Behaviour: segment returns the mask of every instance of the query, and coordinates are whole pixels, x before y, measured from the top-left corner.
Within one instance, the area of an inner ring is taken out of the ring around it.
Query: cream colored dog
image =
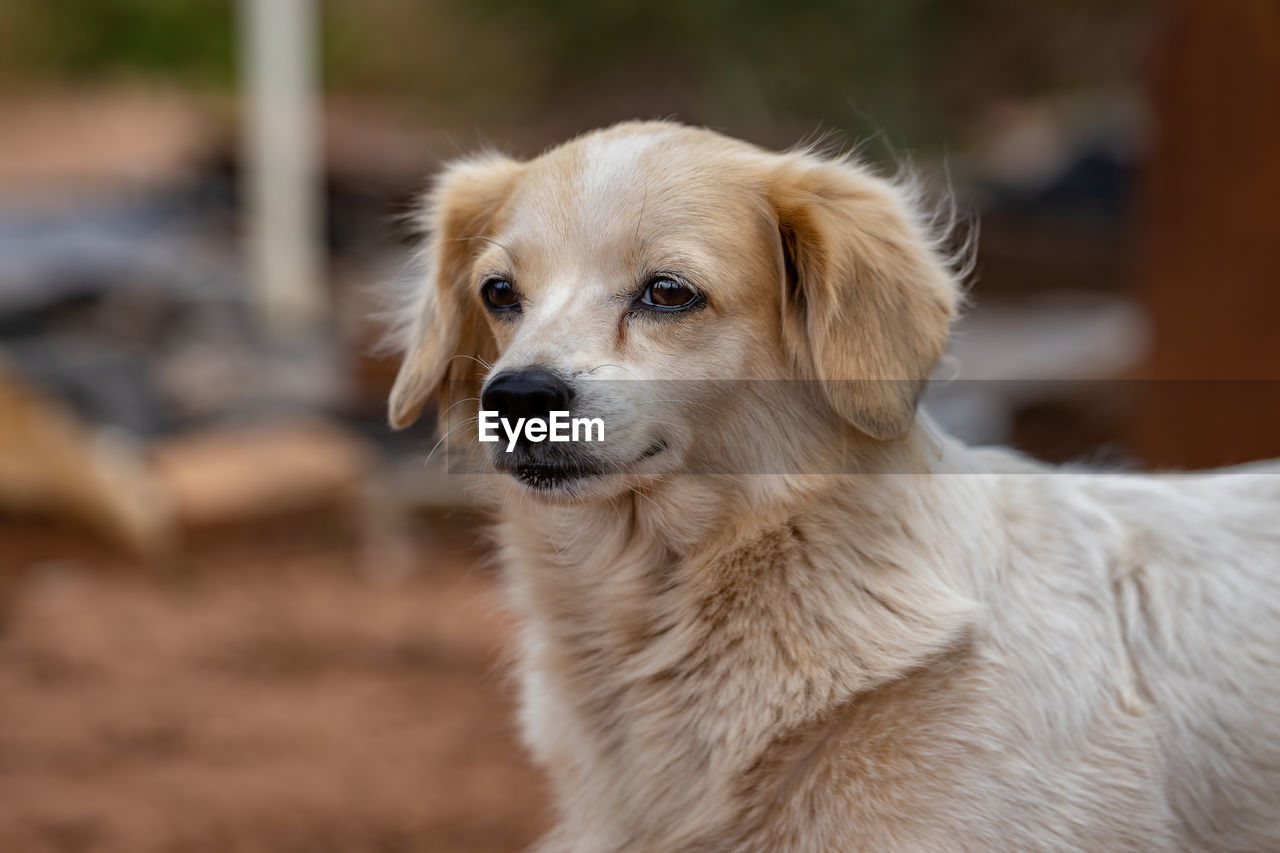
[[[804,152],[774,154],[710,132],[647,122],[591,133],[525,163],[490,154],[451,165],[428,200],[428,267],[403,322],[404,362],[390,400],[390,422],[403,427],[434,394],[449,417],[476,406],[464,387],[483,377],[483,408],[532,421],[560,409],[605,420],[605,442],[490,444],[500,540],[511,604],[519,618],[523,734],[554,784],[560,820],[540,851],[1280,851],[1280,467],[1176,478],[1078,473],[1039,465],[1003,451],[969,449],[939,433],[915,408],[918,392],[944,348],[959,296],[952,274],[908,195],[855,163]]]

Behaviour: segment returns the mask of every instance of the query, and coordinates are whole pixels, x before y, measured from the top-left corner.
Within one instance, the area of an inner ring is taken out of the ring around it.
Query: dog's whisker
[[[619,364],[611,363],[604,363],[584,371],[588,375],[593,374],[597,371],[609,367],[621,370],[628,373],[633,372],[631,369]]]
[[[468,359],[477,363],[488,371],[492,371],[492,365],[484,359],[478,356],[464,353],[460,353],[449,357],[446,361],[447,364],[457,359]]]
[[[463,397],[451,404],[439,417],[447,416],[451,411],[459,405],[470,402],[480,402],[480,397]]]
[[[434,445],[424,461],[424,464],[429,463],[433,457],[437,449],[457,430],[466,427],[478,425],[478,418],[471,417],[449,429]]]

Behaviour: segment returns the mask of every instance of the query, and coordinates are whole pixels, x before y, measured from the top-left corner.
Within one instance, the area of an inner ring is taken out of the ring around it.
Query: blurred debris
[[[334,262],[330,300],[344,315],[307,335],[275,342],[259,322],[244,275],[237,150],[206,103],[126,89],[34,99],[15,110],[29,122],[19,134],[6,125],[0,135],[0,159],[38,166],[32,173],[0,170],[0,334],[15,377],[32,390],[19,398],[36,400],[64,423],[65,441],[84,443],[85,474],[73,477],[75,453],[65,453],[66,465],[31,452],[30,438],[15,427],[0,433],[0,452],[8,460],[8,510],[53,502],[53,515],[71,515],[103,536],[142,547],[146,503],[116,505],[103,496],[98,470],[152,480],[144,458],[155,458],[154,491],[172,511],[165,522],[188,533],[244,527],[273,519],[328,515],[351,533],[363,564],[394,575],[409,567],[401,541],[403,506],[423,506],[411,489],[390,487],[382,457],[411,453],[419,473],[425,435],[410,445],[382,429],[385,379],[365,354],[378,329],[368,322],[370,285],[389,266],[389,185],[416,187],[425,151],[407,154],[417,140],[400,132],[358,131],[344,137],[374,140],[337,146],[355,153],[325,189],[338,202],[327,235]],[[75,135],[77,152],[98,116],[109,115],[95,141],[105,148],[81,163],[59,153],[63,137]],[[390,137],[397,141],[401,165],[389,170],[375,150]],[[428,489],[431,508],[452,502],[456,488]],[[26,156],[43,135],[51,144],[43,160]],[[364,426],[368,439],[337,425],[340,420]],[[6,417],[17,424],[18,403],[6,403]],[[358,122],[338,118],[330,125],[352,129]],[[355,160],[378,163],[371,177]],[[105,434],[126,448],[106,448]]]
[[[87,429],[59,402],[32,389],[0,362],[0,507],[12,513],[48,518],[88,528],[110,542],[142,556],[157,555],[172,539],[172,520],[163,490],[157,487],[135,446],[121,434]]]
[[[0,330],[12,359],[24,373],[68,399],[85,417],[147,436],[231,414],[265,410],[283,411],[334,408],[345,394],[337,343],[322,332],[278,346],[267,340],[256,322],[245,291],[236,241],[236,213],[228,176],[212,171],[160,194],[110,200],[54,212],[0,211]]]
[[[936,374],[923,402],[928,411],[952,434],[974,444],[1011,443],[1055,461],[1064,461],[1084,450],[1095,450],[1097,434],[1114,439],[1121,425],[1083,430],[1089,440],[1066,447],[1027,446],[1017,432],[1029,412],[1059,411],[1063,420],[1077,419],[1082,423],[1119,419],[1112,395],[1099,393],[1108,381],[1130,378],[1146,354],[1149,331],[1144,312],[1130,300],[1096,294],[1055,294],[989,306],[958,321],[948,354]]]
[[[185,528],[222,526],[262,518],[358,504],[376,473],[376,457],[362,440],[331,424],[313,421],[307,422],[258,424],[210,430],[160,441],[151,448],[158,479],[172,499],[176,517]]]
[[[47,200],[50,196],[80,198],[167,188],[188,178],[197,164],[207,161],[220,140],[218,125],[190,94],[163,88],[115,88],[91,90],[64,90],[5,96],[0,104],[0,202],[7,206]]]
[[[1139,102],[1116,92],[1015,102],[1002,100],[987,107],[971,130],[966,156],[960,158],[957,174],[966,208],[977,210],[981,232],[974,291],[984,298],[1070,290],[1115,293],[1125,291],[1131,231],[1129,221],[1138,164],[1146,146],[1146,118]]]
[[[394,500],[376,448],[356,434],[331,422],[313,418],[230,425],[163,439],[150,448],[157,481],[169,497],[177,523],[189,535],[320,517],[338,524],[359,552],[359,561],[368,571],[383,576],[398,576],[413,571],[412,557],[405,543],[406,520],[401,502]]]

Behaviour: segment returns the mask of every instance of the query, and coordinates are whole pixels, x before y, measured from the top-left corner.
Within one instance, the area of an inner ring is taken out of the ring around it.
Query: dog
[[[945,345],[962,296],[945,245],[909,189],[848,158],[802,149],[777,154],[706,130],[653,121],[597,130],[523,163],[493,152],[448,165],[424,202],[425,266],[400,314],[401,366],[389,399],[390,424],[405,427],[430,400],[493,467],[486,475],[509,602],[519,619],[518,660],[523,738],[553,784],[558,822],[536,848],[543,853],[627,851],[1280,851],[1280,466],[1270,465],[1200,476],[1150,476],[1053,468],[1000,449],[972,449],[945,435],[915,404]],[[482,410],[529,423],[559,411],[603,420],[603,442],[476,442],[474,415]]]

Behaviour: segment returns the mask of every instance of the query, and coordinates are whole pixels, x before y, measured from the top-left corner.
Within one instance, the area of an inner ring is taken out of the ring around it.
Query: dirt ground
[[[327,543],[257,537],[200,547],[180,567],[143,569],[85,546],[50,541],[51,532],[0,524],[0,567],[7,585],[0,639],[0,851],[116,851],[384,853],[513,851],[534,839],[546,823],[544,782],[528,763],[514,735],[511,684],[504,673],[502,645],[510,629],[469,523],[422,524],[415,533],[418,572],[387,578],[358,567],[350,551]]]

